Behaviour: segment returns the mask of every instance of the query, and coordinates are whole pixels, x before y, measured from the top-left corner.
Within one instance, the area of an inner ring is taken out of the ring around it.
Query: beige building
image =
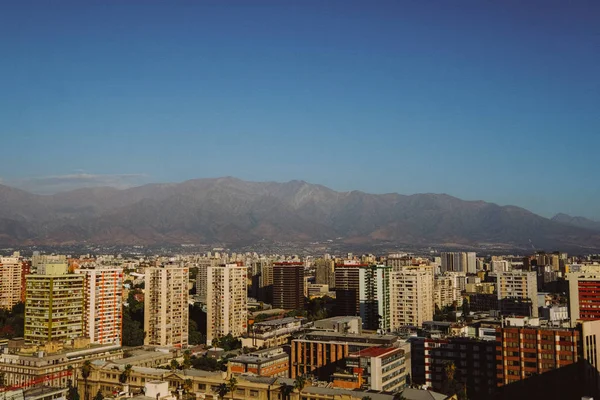
[[[430,266],[420,266],[418,267],[405,267],[393,271],[390,278],[391,330],[395,331],[406,325],[421,326],[424,321],[428,321],[433,319],[434,309],[434,280],[433,271]]]
[[[123,284],[123,270],[119,267],[112,267],[94,266],[96,267],[76,270],[76,272],[85,277],[84,286],[84,335],[89,338],[91,343],[104,344],[114,343],[115,344],[121,344],[122,338],[122,306]]]
[[[145,334],[144,345],[167,346],[184,347],[188,345],[188,326],[189,322],[188,291],[189,269],[181,264],[166,264],[161,266],[146,268],[145,273],[144,325]]]
[[[455,286],[455,278],[443,275],[439,275],[435,277],[434,284],[434,303],[441,309],[448,306],[452,306],[456,303],[457,306],[462,305],[462,301],[461,290]]]
[[[209,267],[207,273],[207,343],[211,344],[212,340],[229,334],[238,337],[246,333],[248,320],[247,307],[247,267],[234,264],[227,264],[214,267]]]
[[[0,309],[6,309],[10,310],[13,306],[21,301],[22,273],[22,264],[19,257],[0,257]]]
[[[38,266],[38,274],[26,275],[26,282],[25,322],[24,337],[27,343],[42,344],[48,341],[67,341],[83,336],[84,284],[84,276],[77,274],[67,274],[67,264],[45,264]]]
[[[537,277],[535,272],[528,272],[517,270],[514,271],[497,273],[497,289],[498,301],[507,298],[526,299],[530,299],[532,303],[532,317],[538,317],[538,311],[537,282]]]

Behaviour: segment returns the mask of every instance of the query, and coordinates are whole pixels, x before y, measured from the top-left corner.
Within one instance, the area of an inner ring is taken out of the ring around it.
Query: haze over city
[[[84,186],[129,187],[151,182],[179,182],[194,178],[232,176],[251,181],[286,181],[300,179],[342,191],[359,190],[372,193],[446,193],[464,199],[519,205],[548,218],[559,212],[600,220],[597,150],[600,140],[600,89],[596,73],[600,59],[600,5],[594,1],[562,2],[533,1],[523,2],[357,2],[143,2],[5,2],[0,13],[0,131],[4,140],[2,183],[37,193],[52,193]]]

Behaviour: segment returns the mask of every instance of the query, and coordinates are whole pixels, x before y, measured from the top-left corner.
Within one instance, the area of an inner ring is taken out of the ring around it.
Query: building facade
[[[304,308],[304,293],[305,289],[304,280],[304,264],[301,262],[279,262],[273,264],[273,299],[272,303],[274,308],[278,308],[292,310]]]
[[[401,270],[396,270],[391,273],[390,294],[391,319],[390,327],[393,332],[406,325],[417,326],[421,326],[424,321],[432,320],[434,312],[434,279],[431,267],[406,267]]]
[[[503,272],[497,273],[497,296],[502,308],[502,299],[527,299],[531,300],[531,316],[538,317],[537,274],[533,272],[517,271]]]
[[[167,264],[160,266],[146,268],[145,275],[144,322],[145,335],[144,345],[184,347],[188,345],[188,326],[189,322],[188,293],[189,269],[183,265],[175,264]]]
[[[227,264],[214,267],[209,267],[207,272],[208,276],[207,301],[207,343],[211,344],[213,339],[221,337],[231,333],[235,338],[241,336],[247,332],[248,315],[247,310],[247,267],[236,264]]]
[[[83,336],[84,290],[84,276],[77,274],[67,274],[67,264],[53,264],[51,268],[46,268],[42,265],[37,268],[42,273],[27,275],[26,280],[26,291],[24,336],[27,343],[40,344],[50,341],[68,341]]]
[[[21,260],[17,257],[0,257],[0,309],[11,310],[13,306],[20,302],[22,299],[22,278],[23,266]]]
[[[84,335],[89,337],[91,343],[102,344],[121,344],[122,340],[122,308],[123,286],[123,272],[122,268],[97,266],[94,268],[89,268],[76,270],[76,272],[84,276]]]
[[[598,271],[572,272],[567,274],[567,278],[569,285],[569,311],[572,324],[575,324],[578,320],[585,321],[600,320],[600,267]]]

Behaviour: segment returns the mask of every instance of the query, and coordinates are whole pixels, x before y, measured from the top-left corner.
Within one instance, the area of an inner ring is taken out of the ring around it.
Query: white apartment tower
[[[497,275],[497,292],[499,301],[505,298],[530,299],[532,302],[532,316],[537,318],[538,314],[537,279],[536,272],[528,272],[517,270],[514,271],[506,272],[499,272]]]
[[[144,345],[184,347],[188,345],[188,325],[189,321],[188,292],[189,268],[179,264],[166,264],[161,266],[146,268],[145,275],[144,327],[146,334]]]
[[[230,334],[236,338],[247,332],[247,267],[232,263],[219,266],[207,267],[207,344],[211,344],[213,339]]]
[[[0,309],[5,309],[10,310],[13,306],[21,301],[22,283],[22,272],[23,268],[19,257],[0,257]]]
[[[104,344],[121,344],[122,340],[122,306],[123,284],[123,270],[119,267],[111,267],[95,266],[94,268],[76,269],[77,273],[84,275],[84,335],[89,338],[91,343]]]
[[[394,270],[391,274],[390,282],[391,330],[395,331],[406,325],[421,326],[424,321],[428,321],[433,319],[434,309],[434,276],[431,266],[420,266],[418,267],[406,267]]]

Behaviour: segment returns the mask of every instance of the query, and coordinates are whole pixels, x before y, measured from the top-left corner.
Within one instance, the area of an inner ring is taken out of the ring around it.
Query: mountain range
[[[299,181],[283,183],[267,182],[249,182],[228,177],[224,178],[191,180],[180,183],[152,184],[126,189],[117,189],[108,187],[79,189],[50,195],[38,195],[0,184],[0,245],[65,245],[84,243],[133,245],[194,243],[239,246],[268,241],[298,243],[337,240],[347,244],[366,245],[380,243],[417,246],[472,247],[497,247],[511,249],[573,249],[583,251],[600,249],[600,227],[586,226],[563,217],[545,218],[519,207],[498,205],[482,201],[466,201],[444,194],[370,194],[358,191],[337,192],[326,187]]]

